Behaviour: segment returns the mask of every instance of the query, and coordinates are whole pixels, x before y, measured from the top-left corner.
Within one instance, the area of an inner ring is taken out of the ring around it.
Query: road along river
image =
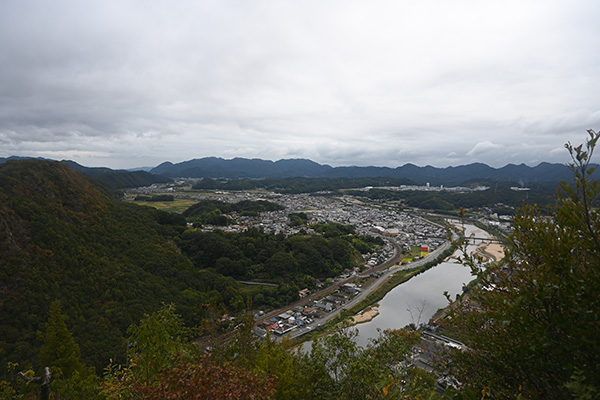
[[[380,313],[369,322],[361,323],[349,329],[358,329],[357,343],[362,346],[366,345],[370,339],[378,338],[379,330],[402,328],[412,323],[416,325],[427,322],[437,310],[448,305],[448,301],[443,294],[446,290],[453,300],[456,295],[462,292],[463,286],[473,279],[469,268],[456,262],[453,257],[460,255],[456,253],[451,258],[397,286],[385,295],[376,308]],[[498,262],[503,256],[503,250],[501,244],[488,244],[485,253],[479,253],[485,256],[491,256]],[[464,224],[466,237],[488,238],[492,236],[473,225]],[[482,244],[468,246],[467,252],[482,251]],[[308,352],[312,346],[312,341],[305,341],[301,347],[301,351]],[[362,299],[362,295],[354,299],[346,307],[350,307]],[[320,322],[335,317],[341,310],[337,310]],[[450,245],[446,244],[438,250],[442,251]],[[395,270],[389,269],[386,274],[392,274]],[[290,337],[300,336],[299,332]],[[416,266],[414,262],[410,267]],[[375,283],[373,288],[379,284]]]
[[[461,294],[463,286],[475,278],[471,275],[469,267],[456,263],[456,259],[452,258],[447,261],[441,263],[391,290],[379,303],[379,315],[369,322],[360,324],[355,327],[358,331],[358,344],[366,345],[369,339],[377,338],[379,330],[402,328],[412,323],[416,325],[427,322],[437,310],[448,305],[448,301],[443,294],[446,290],[453,300],[456,294]],[[473,225],[465,225],[466,232],[465,236],[488,237],[486,233]],[[468,252],[476,251],[477,245],[469,245]]]

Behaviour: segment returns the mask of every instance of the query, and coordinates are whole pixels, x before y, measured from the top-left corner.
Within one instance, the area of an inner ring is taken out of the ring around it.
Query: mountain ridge
[[[445,185],[455,185],[479,179],[511,182],[522,185],[532,183],[555,183],[561,180],[570,180],[573,174],[567,165],[542,162],[533,168],[523,163],[519,165],[509,164],[500,168],[493,168],[481,162],[458,166],[451,166],[443,168],[430,166],[420,167],[410,163],[394,168],[369,166],[365,167],[353,166],[332,167],[326,164],[321,164],[305,159],[283,159],[276,161],[236,158],[230,160],[216,157],[208,157],[185,161],[180,163],[165,162],[148,172],[169,177],[231,179],[259,179],[300,177],[315,178],[353,178],[374,177],[407,178],[420,184]]]
[[[345,166],[333,167],[327,164],[320,164],[308,159],[281,159],[276,161],[239,157],[228,159],[217,157],[203,157],[176,163],[166,161],[147,171],[114,170],[104,167],[84,167],[72,161],[62,160],[72,168],[84,172],[110,186],[119,188],[149,185],[153,183],[163,183],[175,178],[208,178],[233,180],[238,179],[276,179],[302,177],[307,178],[358,178],[373,177],[406,178],[419,184],[444,185],[460,185],[466,182],[487,181],[510,182],[516,185],[525,185],[535,183],[557,183],[562,180],[568,181],[572,179],[572,173],[568,165],[544,162],[532,167],[525,164],[508,164],[498,169],[479,162],[464,165],[443,167],[421,166],[409,163],[396,167],[356,166]],[[0,158],[0,164],[10,159],[21,159],[27,157]]]

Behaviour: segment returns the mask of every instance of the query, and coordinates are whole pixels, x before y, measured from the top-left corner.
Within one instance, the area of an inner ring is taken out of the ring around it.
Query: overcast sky
[[[1,0],[0,5],[0,157],[15,155],[74,160],[84,165],[120,168],[155,166],[164,161],[178,162],[207,156],[260,158],[264,159],[305,158],[334,166],[367,165],[396,167],[408,163],[446,167],[481,161],[497,168],[512,163],[568,162],[565,142],[582,143],[588,129],[600,130],[600,1],[455,0],[365,1],[274,1],[36,0]]]

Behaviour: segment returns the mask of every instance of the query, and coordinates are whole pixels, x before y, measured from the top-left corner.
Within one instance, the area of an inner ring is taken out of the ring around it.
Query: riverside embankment
[[[458,263],[455,258],[451,258],[416,276],[391,290],[379,303],[378,311],[379,315],[370,321],[356,326],[359,344],[364,345],[371,339],[377,337],[379,330],[402,328],[410,324],[426,323],[437,310],[448,305],[448,301],[444,295],[445,291],[452,298],[461,293],[464,285],[468,284],[473,278],[469,268]],[[484,245],[479,243],[469,245],[467,249],[469,253],[474,252],[495,257],[497,262],[502,257],[502,245],[488,243]],[[490,237],[485,231],[473,225],[465,225],[465,236]],[[461,255],[457,252],[454,256]]]

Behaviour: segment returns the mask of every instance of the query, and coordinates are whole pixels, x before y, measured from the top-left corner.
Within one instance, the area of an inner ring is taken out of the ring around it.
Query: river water
[[[416,325],[427,322],[437,310],[448,305],[448,301],[443,294],[446,290],[453,300],[456,295],[461,293],[464,286],[474,278],[471,274],[469,267],[462,265],[452,259],[441,263],[391,290],[379,303],[379,315],[369,322],[357,325],[358,335],[358,344],[365,346],[369,339],[378,337],[378,330],[402,328],[412,323]],[[467,237],[474,233],[476,237],[483,237],[481,230],[473,225],[465,225]],[[470,245],[468,249],[470,253],[477,245]]]

